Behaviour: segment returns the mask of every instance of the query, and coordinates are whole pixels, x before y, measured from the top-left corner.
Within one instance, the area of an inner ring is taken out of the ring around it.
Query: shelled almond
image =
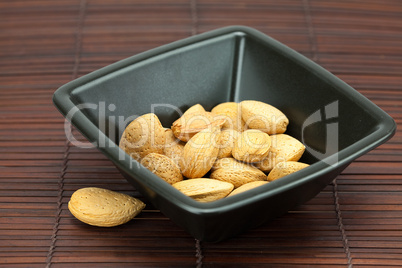
[[[288,161],[298,161],[304,153],[305,149],[305,145],[295,138],[289,135],[285,134],[278,134],[274,135],[271,135],[271,146],[269,150],[268,155],[261,161],[256,164],[258,168],[265,172],[271,171],[275,165],[281,162]]]
[[[232,129],[241,132],[245,130],[246,130],[246,125],[241,115],[241,108],[239,104],[234,102],[224,102],[226,103],[221,103],[215,106],[211,111],[213,114],[222,116],[225,120],[224,124],[222,125],[222,129]]]
[[[288,161],[284,162],[281,162],[276,165],[270,172],[268,175],[267,180],[269,181],[273,181],[281,178],[285,176],[293,173],[305,168],[309,166],[309,165],[304,163],[293,161]]]
[[[237,188],[243,185],[251,182],[260,181],[266,181],[267,176],[261,170],[254,168],[256,169],[246,168],[248,169],[226,168],[221,168],[212,172],[210,176],[211,179],[228,182],[234,185],[234,188]]]
[[[241,109],[241,116],[248,128],[254,129],[258,129],[269,134],[279,134],[285,132],[289,123],[288,119],[284,113],[275,107],[266,103],[259,101],[247,100],[240,103]]]
[[[233,190],[234,186],[230,183],[212,179],[206,178],[193,178],[173,184],[173,187],[195,200],[202,202],[209,202],[217,200],[225,197]]]
[[[200,104],[196,104],[188,109],[183,115],[172,124],[171,128],[174,134],[178,139],[182,141],[187,142],[196,134],[201,131],[207,128],[216,127],[221,127],[225,123],[225,119],[215,115],[210,112],[205,111],[205,110]]]
[[[237,131],[233,129],[225,129],[220,132],[219,135],[217,142],[219,149],[218,155],[217,157],[218,159],[232,156],[232,152],[236,141],[240,133]]]
[[[268,181],[254,181],[252,182],[251,182],[244,184],[241,186],[233,190],[228,196],[232,196],[249,190],[257,187],[260,186],[264,185],[268,183]]]
[[[183,177],[180,168],[174,161],[174,160],[164,155],[156,153],[150,153],[141,160],[141,164],[158,176],[170,184],[174,184],[175,183],[183,180]]]
[[[111,227],[123,224],[129,221],[139,214],[145,207],[145,204],[140,200],[126,194],[116,192],[106,189],[95,187],[87,187],[79,189],[73,193],[69,202],[68,203],[68,209],[77,219],[87,224],[102,227]]]
[[[235,141],[234,146],[232,152],[233,157],[238,160],[249,163],[259,162],[263,160],[268,154],[271,146],[271,139],[269,135],[259,130],[255,129],[250,129],[241,133]]]
[[[184,147],[181,161],[180,162],[180,167],[182,172],[185,177],[190,178],[199,178],[204,176],[212,167],[217,157],[219,150],[218,146],[216,145],[216,141],[219,135],[220,129],[216,128],[211,129],[207,128],[194,135],[187,143]]]
[[[121,137],[119,147],[123,149],[126,153],[136,160],[140,160],[148,154],[151,153],[163,153],[163,149],[165,144],[165,131],[158,117],[154,113],[150,113],[141,116],[132,121],[126,128]]]
[[[246,100],[239,103],[228,102],[217,104],[209,112],[200,104],[193,105],[165,130],[156,115],[148,114],[138,118],[131,123],[124,132],[120,143],[120,147],[158,176],[186,195],[200,202],[210,202],[264,185],[271,181],[300,170],[309,165],[298,162],[305,150],[305,146],[297,139],[285,133],[289,122],[285,114],[275,107],[260,101]],[[142,146],[138,146],[138,140],[144,141]]]

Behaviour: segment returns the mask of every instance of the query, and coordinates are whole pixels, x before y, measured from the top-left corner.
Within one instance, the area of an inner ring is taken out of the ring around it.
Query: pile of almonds
[[[168,128],[164,128],[156,115],[151,113],[140,116],[129,124],[122,135],[119,146],[128,154],[162,179],[186,195],[200,202],[209,202],[239,193],[267,183],[307,167],[304,163],[298,162],[305,150],[305,146],[295,138],[285,133],[290,120],[278,109],[271,105],[259,101],[247,100],[239,103],[229,102],[218,104],[210,112],[205,110],[199,103],[191,107]]]

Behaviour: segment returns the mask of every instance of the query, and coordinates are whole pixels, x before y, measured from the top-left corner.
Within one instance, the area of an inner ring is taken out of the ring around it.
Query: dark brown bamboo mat
[[[124,225],[112,228],[98,228],[86,225],[73,218],[66,206],[72,193],[81,187],[96,186],[127,193],[146,201],[119,173],[111,163],[94,148],[85,149],[74,146],[67,142],[63,119],[53,106],[51,99],[53,92],[64,83],[118,60],[179,39],[227,25],[245,25],[253,27],[273,37],[317,62],[351,85],[391,115],[401,127],[402,121],[402,2],[398,0],[343,0],[339,1],[319,0],[240,0],[224,1],[202,0],[15,0],[0,2],[0,267],[274,267],[402,267],[402,131],[398,131],[390,141],[352,163],[337,179],[312,200],[279,218],[224,242],[213,244],[196,241],[157,210],[150,205],[135,219]],[[81,141],[85,141],[74,129],[72,134]]]

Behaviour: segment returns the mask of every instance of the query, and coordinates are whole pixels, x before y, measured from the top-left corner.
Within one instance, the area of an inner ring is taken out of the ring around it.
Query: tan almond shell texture
[[[145,204],[140,200],[125,194],[112,191],[111,190],[94,187],[88,187],[86,188],[81,188],[73,193],[69,202],[68,203],[68,208],[73,215],[79,220],[90,225],[102,227],[111,227],[123,224],[129,221],[139,214],[145,207]]]

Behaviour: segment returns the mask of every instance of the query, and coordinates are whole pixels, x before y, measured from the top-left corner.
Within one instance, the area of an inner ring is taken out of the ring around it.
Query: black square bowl
[[[231,237],[247,229],[255,227],[282,214],[315,196],[355,159],[383,143],[392,137],[396,129],[395,121],[377,106],[332,74],[300,54],[260,32],[251,28],[240,26],[233,26],[219,29],[182,40],[133,56],[86,75],[59,88],[53,96],[54,105],[80,132],[115,164],[122,173],[152,204],[173,221],[201,241],[217,242]],[[199,102],[208,110],[223,101],[259,100],[275,106],[284,112],[290,120],[287,133],[301,140],[307,148],[301,161],[311,164],[308,168],[235,196],[208,203],[200,203],[182,194],[132,159],[118,147],[120,135],[130,121],[143,114],[151,112],[156,113],[164,126],[169,127],[185,109]]]

